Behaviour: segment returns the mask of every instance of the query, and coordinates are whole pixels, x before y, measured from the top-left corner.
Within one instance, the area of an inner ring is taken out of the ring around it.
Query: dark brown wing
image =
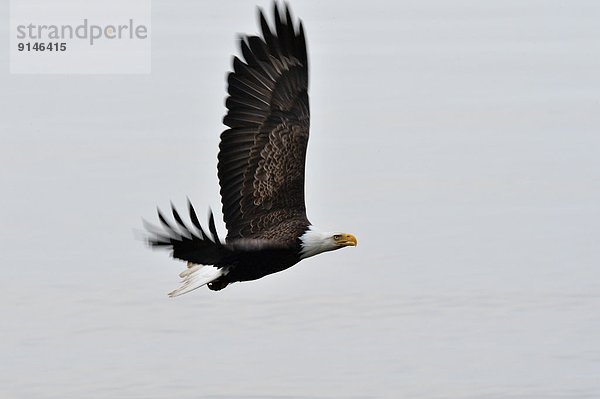
[[[271,31],[260,9],[259,14],[262,36],[249,36],[241,39],[241,48],[244,61],[234,57],[233,64],[234,71],[228,75],[228,97],[226,103],[228,110],[223,123],[231,128],[222,133],[218,161],[218,175],[220,183],[224,218],[228,231],[228,240],[238,238],[272,238],[307,225],[304,197],[304,176],[306,151],[309,133],[308,70],[305,39],[302,23],[296,29],[287,6],[283,16],[275,3],[274,9],[275,31]]]

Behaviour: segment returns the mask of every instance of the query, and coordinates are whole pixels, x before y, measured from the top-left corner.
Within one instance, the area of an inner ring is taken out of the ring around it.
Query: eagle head
[[[357,240],[354,235],[340,232],[321,232],[316,230],[313,226],[309,226],[309,227],[300,238],[301,248],[300,254],[301,260],[318,254],[324,252],[336,250],[344,247],[357,245]]]

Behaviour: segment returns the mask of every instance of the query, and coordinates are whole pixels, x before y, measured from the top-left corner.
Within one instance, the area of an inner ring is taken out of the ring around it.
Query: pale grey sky
[[[311,133],[307,169],[307,205],[310,220],[319,227],[356,233],[360,246],[312,258],[284,272],[251,283],[235,284],[218,293],[203,289],[174,300],[165,294],[177,286],[181,265],[162,252],[151,252],[133,236],[143,217],[155,221],[155,206],[184,205],[188,195],[201,212],[209,206],[219,213],[216,154],[224,109],[225,75],[237,50],[236,34],[257,32],[255,3],[246,1],[204,2],[164,1],[152,2],[152,73],[148,75],[8,75],[7,18],[0,18],[5,39],[0,42],[0,221],[0,314],[0,396],[7,398],[195,398],[199,397],[296,398],[587,398],[600,396],[600,249],[600,23],[600,3],[593,1],[447,1],[292,2],[292,10],[305,21],[310,56]]]

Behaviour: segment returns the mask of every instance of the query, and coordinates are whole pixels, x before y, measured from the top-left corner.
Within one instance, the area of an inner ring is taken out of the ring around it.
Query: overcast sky
[[[156,1],[152,1],[152,74],[143,75],[10,75],[6,17],[1,18],[0,65],[0,274],[0,396],[8,398],[195,398],[199,397],[296,398],[587,398],[600,396],[600,247],[600,3],[592,1],[292,1],[292,10],[304,20],[309,46],[311,125],[306,182],[308,217],[318,228],[356,234],[359,246],[311,258],[284,272],[217,292],[202,289],[173,300],[165,295],[179,284],[177,274],[185,265],[148,249],[136,236],[142,217],[155,222],[155,206],[184,205],[188,195],[202,216],[209,205],[220,216],[216,160],[225,96],[225,75],[237,49],[236,34],[257,32],[255,3],[244,1]]]

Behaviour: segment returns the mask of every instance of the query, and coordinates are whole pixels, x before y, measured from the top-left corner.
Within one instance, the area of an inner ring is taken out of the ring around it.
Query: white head
[[[313,226],[309,226],[308,230],[300,237],[301,247],[300,257],[303,259],[316,255],[323,252],[335,250],[348,246],[357,246],[357,239],[351,234],[336,232],[318,232]]]

